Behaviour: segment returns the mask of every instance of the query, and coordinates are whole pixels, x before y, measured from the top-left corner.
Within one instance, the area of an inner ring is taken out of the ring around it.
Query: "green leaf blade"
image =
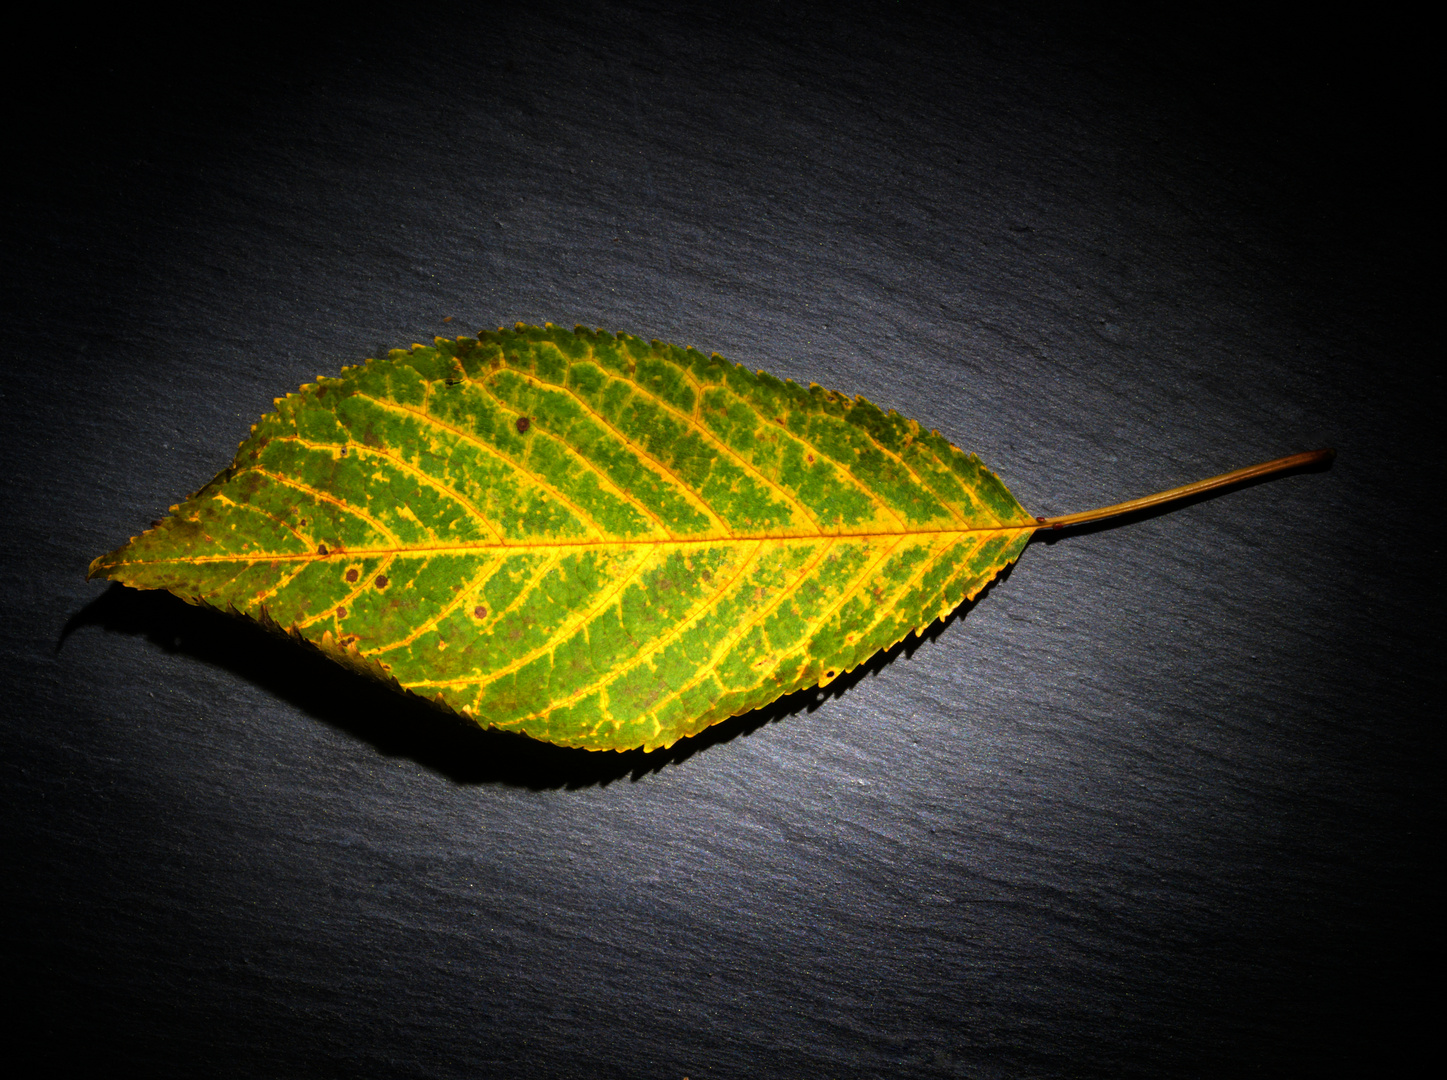
[[[591,749],[656,748],[806,686],[822,686],[974,596],[1023,549],[1036,524],[990,471],[936,434],[868,402],[746,371],[719,358],[623,335],[523,327],[397,351],[291,394],[255,426],[231,466],[151,531],[93,563],[91,573],[252,616],[316,645],[335,658],[491,726]]]

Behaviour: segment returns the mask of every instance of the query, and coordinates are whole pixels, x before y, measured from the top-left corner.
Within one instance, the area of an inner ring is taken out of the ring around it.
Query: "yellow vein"
[[[935,495],[938,500],[962,524],[968,524],[968,519],[957,511],[947,496],[930,483],[907,462],[902,452],[897,455],[880,445],[881,451],[896,457],[903,466],[919,481],[920,485]],[[991,518],[998,523],[1003,524],[1003,520],[987,507],[977,500],[967,486],[957,477],[952,477],[963,495],[969,509]],[[920,444],[921,452],[928,455],[948,474],[952,471],[949,462],[940,458],[935,452],[926,445]],[[907,450],[918,443],[919,425],[917,421],[911,421],[915,428],[907,437],[904,449]],[[950,445],[951,450],[958,449]]]
[[[252,510],[280,525],[299,539],[309,550],[305,554],[290,553],[284,558],[270,557],[228,556],[184,560],[162,560],[168,562],[180,562],[184,565],[193,565],[201,561],[221,563],[226,562],[238,562],[244,564],[225,581],[207,590],[203,595],[215,595],[247,570],[260,563],[267,562],[275,563],[283,561],[299,562],[299,567],[271,589],[258,594],[255,600],[260,601],[286,585],[306,568],[315,557],[313,550],[316,541],[304,536],[283,519],[262,508],[249,503],[239,503],[218,495],[218,501],[224,501],[234,508]],[[199,516],[186,519],[199,524]]]
[[[561,554],[556,554],[549,559],[544,560],[536,567],[520,592],[506,607],[496,612],[492,619],[493,625],[497,625],[506,617],[521,607],[534,591],[561,560]],[[474,684],[480,677],[477,673],[453,680],[429,682],[410,682],[406,686],[422,685],[446,687]],[[542,651],[547,651],[545,645]]]
[[[870,609],[878,615],[865,629],[851,635],[846,635],[846,642],[852,645],[862,641],[877,627],[882,625],[886,617],[895,612],[910,589],[923,580],[929,570],[937,564],[941,555],[947,552],[954,544],[948,542],[938,550],[933,548],[922,558],[918,569],[901,585],[889,594],[893,599],[887,604],[881,599]],[[958,569],[945,580],[944,587],[948,586],[958,574]],[[932,616],[921,626],[927,626],[936,618]],[[904,636],[921,627],[911,627]],[[895,644],[891,642],[888,646],[877,646],[885,649]]]
[[[996,523],[995,527],[1003,529],[1020,528],[1038,528],[1037,524],[1021,525],[1007,522],[994,512],[981,500],[976,495],[962,478],[955,476],[954,478],[959,487],[967,512],[987,518]],[[953,470],[949,462],[935,456],[935,460],[939,462],[947,473]],[[970,457],[951,445],[950,449],[961,455],[968,464]],[[925,450],[932,455],[935,453],[926,447]],[[940,501],[945,502],[945,498],[941,494]]]
[[[691,412],[691,416],[695,424],[702,427],[702,411],[703,385],[685,368],[682,372],[694,389],[694,403]]]
[[[199,595],[203,597],[219,597],[244,574],[255,567],[257,563],[243,563],[223,580],[206,585],[202,590]],[[311,563],[300,563],[300,569],[304,569]],[[273,569],[279,560],[270,560]],[[236,602],[232,599],[231,603],[236,606]],[[243,598],[242,604],[246,603]]]
[[[901,453],[897,454],[876,442],[876,446],[884,453],[898,461],[909,473],[922,488],[932,494],[941,505],[961,524],[966,524],[966,518],[953,506],[948,499],[911,466]],[[915,436],[911,433],[904,449],[908,450],[914,442]],[[927,448],[922,448],[928,453],[933,453]]]
[[[441,430],[450,432],[462,440],[477,447],[504,464],[521,476],[552,493],[557,499],[576,514],[582,524],[601,539],[606,534],[593,518],[550,483],[534,472],[530,471],[467,431],[449,424],[429,413],[424,413],[410,406],[359,393],[357,396],[372,402],[380,407],[406,413]]]
[[[884,455],[894,460],[906,470],[919,486],[934,496],[955,519],[962,524],[967,524],[966,519],[951,505],[947,499],[934,489],[902,456],[890,450],[865,432],[866,436],[872,445]],[[849,467],[826,454],[813,442],[785,428],[785,432],[791,437],[814,451],[821,456],[829,459],[844,468],[855,482],[867,491],[872,492],[852,471]],[[987,509],[980,507],[982,511],[994,517]],[[891,515],[902,522],[897,515],[890,511]],[[726,392],[734,392],[725,386]],[[914,435],[910,435],[911,443]]]
[[[572,397],[584,411],[616,436],[624,445],[625,449],[651,462],[668,477],[688,501],[694,504],[713,520],[726,537],[732,534],[730,528],[697,493],[668,467],[636,443],[595,410],[575,392],[566,386],[558,386],[557,388]]]
[[[808,642],[805,641],[802,649],[794,653],[788,654],[774,666],[776,671],[781,669],[788,660],[801,655],[807,656],[807,650]],[[737,695],[745,696],[756,691],[763,686],[769,677],[767,672],[765,677],[754,684],[740,691],[736,691]],[[941,591],[948,586],[959,577],[960,571],[956,571],[945,584]],[[883,648],[889,648],[898,642],[892,642],[887,646],[883,646]],[[908,631],[898,640],[902,640],[907,637],[909,632]],[[935,618],[939,618],[941,616],[935,616],[929,620],[933,622]],[[930,564],[933,560],[926,560],[926,565]],[[870,626],[878,625],[878,620]],[[926,622],[923,626],[928,626],[930,622]],[[951,609],[956,605],[951,604]],[[877,648],[875,652],[881,651]],[[938,556],[934,557],[937,561]],[[752,708],[758,706],[749,706]],[[874,652],[869,655],[874,655]]]
[[[313,563],[303,562],[298,564],[295,570],[281,578],[277,583],[262,592],[255,595],[250,602],[259,604],[263,604],[268,598],[275,595],[309,567]]]
[[[972,561],[983,551],[990,540],[990,535],[976,535],[971,537],[968,550],[961,554],[957,565],[937,591],[937,598],[943,598],[944,607],[929,617],[928,621],[912,629],[916,633],[937,619],[943,618],[961,603],[972,598],[968,592],[961,592],[957,595],[951,595],[951,590],[960,585],[975,580],[980,581],[980,589],[994,579],[1003,568],[1003,564],[989,564],[982,571]],[[892,642],[883,648],[892,647]],[[941,553],[950,549],[948,545]],[[878,624],[878,620],[870,628]]]
[[[824,534],[824,527],[815,514],[800,503],[777,482],[771,479],[760,470],[707,428],[701,421],[697,422],[687,414],[637,382],[631,375],[627,381],[637,390],[652,400],[687,426],[695,429],[744,469],[758,477],[766,487],[776,492],[795,510],[800,512],[813,523],[815,528],[820,534]],[[576,398],[581,401],[580,397],[568,387],[564,387]],[[873,494],[866,489],[866,494]]]
[[[730,529],[699,494],[670,468],[645,450],[594,409],[572,389],[564,385],[550,384],[558,390],[568,395],[590,416],[619,439],[626,450],[654,464],[682,494],[686,501],[696,505],[708,517],[713,519],[726,535],[730,535]]]
[[[955,575],[947,585],[950,588],[960,590],[957,598],[953,596],[946,596],[946,601],[953,601],[943,614],[947,614],[961,603],[974,599],[987,586],[991,583],[1011,560],[1000,560],[998,550],[993,557],[994,563],[988,564],[982,569],[973,562],[967,562],[963,568],[963,572]],[[978,557],[985,549],[989,543],[989,538],[980,541],[972,555],[972,559]]]
[[[901,454],[897,454],[880,444],[869,435],[871,443],[884,454],[894,459],[909,472],[919,485],[934,495],[937,499],[953,517],[963,525],[967,520],[907,462]],[[741,398],[726,382],[707,384],[700,383],[688,369],[674,365],[695,388],[695,405],[694,414],[696,422],[702,425],[701,406],[703,391],[706,385],[720,389],[749,406],[752,411],[758,412],[750,403]],[[820,456],[842,466],[867,494],[873,496],[873,491],[849,470],[830,455],[824,453],[817,445],[787,429],[781,429],[792,438],[813,450]],[[906,448],[914,442],[915,436],[911,433]]]
[[[572,620],[550,635],[544,643],[501,669],[489,673],[479,682],[471,703],[475,707],[487,686],[501,678],[517,670],[546,653],[554,653],[559,645],[566,642],[579,627],[586,627],[596,616],[613,603],[620,592],[637,577],[638,570],[649,560],[645,558],[631,564],[621,578],[609,589],[581,616]],[[522,722],[530,717],[521,717],[496,724],[500,727]]]
[[[1002,567],[998,566],[994,567],[988,566],[982,570],[978,569],[973,563],[968,568],[974,572],[973,581],[978,583],[972,592],[967,589],[962,599],[971,599],[992,581]],[[980,541],[972,555],[977,556],[984,551],[990,541],[990,537],[983,537]]]
[[[692,605],[688,613],[674,622],[668,632],[639,643],[635,658],[625,664],[607,671],[603,677],[581,687],[565,698],[550,703],[546,710],[523,717],[519,722],[549,715],[554,711],[574,703],[605,682],[613,683],[629,671],[656,657],[683,633],[700,615],[712,610],[720,598],[732,588],[754,562],[765,543],[759,540],[752,551],[742,562],[734,575],[718,588]]]
[[[450,485],[441,481],[396,455],[385,450],[350,441],[347,446],[361,453],[370,453],[390,461],[405,471],[420,478],[470,512],[488,532],[494,536],[499,544],[507,544],[501,532],[474,503]],[[275,441],[292,442],[311,449],[336,451],[341,448],[334,444],[315,443],[297,436],[278,436]]]
[[[759,415],[757,408],[743,398],[729,387],[726,381],[714,384],[705,384],[698,382],[688,370],[674,363],[673,365],[695,388],[695,404],[692,421],[699,429],[720,445],[727,448],[727,444],[723,442],[721,438],[714,436],[704,424],[701,407],[703,392],[705,385],[717,388],[729,394],[746,405],[752,414]],[[868,486],[841,463],[826,454],[815,445],[785,428],[780,428],[782,432],[810,449],[814,450],[819,456],[844,469],[862,492],[869,497],[871,501],[880,506],[900,525],[905,525],[904,521],[876,495],[872,488]],[[665,408],[671,409],[678,416],[688,420],[680,410],[675,409],[667,402],[639,384],[634,383],[643,393],[647,394]],[[754,471],[788,498],[787,492],[777,483],[771,481],[754,467]],[[871,437],[870,441],[886,454],[891,453],[880,445]],[[963,522],[962,518],[951,509],[946,506],[955,517]],[[913,470],[901,460],[901,464],[913,474]],[[734,454],[742,464],[743,458],[739,455]],[[672,364],[672,361],[664,360],[665,363]],[[767,421],[764,428],[768,428]],[[925,486],[921,480],[921,486]]]
[[[502,619],[520,607],[547,575],[563,559],[560,552],[545,560],[541,560],[533,570],[528,580],[513,601],[504,608],[494,614],[491,621],[495,627]],[[471,683],[479,677],[475,674],[452,681],[459,683]],[[459,596],[464,597],[474,587],[476,579]],[[451,683],[440,682],[432,685],[451,685]],[[387,650],[395,646],[386,646]],[[456,601],[450,606],[455,607]]]
[[[224,501],[234,507],[254,511],[264,516],[293,534],[306,547],[308,552],[314,552],[317,546],[317,542],[314,537],[305,536],[283,518],[251,503],[238,503],[228,498],[218,495],[218,501]],[[199,516],[190,519],[199,523]]]
[[[611,489],[618,497],[634,506],[652,521],[670,539],[676,538],[676,534],[665,525],[663,521],[644,504],[610,478],[580,451],[576,449],[560,435],[547,431],[540,431],[541,435],[560,446],[597,476],[605,487],[605,491]],[[474,380],[469,376],[468,381],[478,386],[498,403],[502,411],[513,416],[522,416],[520,412],[510,408],[508,404],[490,385],[490,379]]]
[[[807,624],[809,629],[806,633],[803,649],[807,657],[809,643],[812,639],[811,635],[841,609],[845,603],[857,593],[868,578],[903,541],[904,537],[902,536],[887,548],[866,567],[862,570],[852,585],[843,591],[839,599],[833,604],[817,619]]]
[[[523,587],[510,603],[494,615],[493,622],[495,626],[504,618],[523,606],[535,590],[561,561],[564,556],[560,551],[539,562]]]
[[[849,466],[823,451],[818,446],[780,424],[776,430],[816,453],[820,459],[841,470],[866,497],[903,527],[907,524],[876,492],[873,488],[858,477]],[[740,397],[724,383],[718,388],[742,401]],[[747,401],[743,401],[750,411],[758,415],[757,409]],[[869,441],[877,447],[878,445],[871,437]],[[768,429],[768,423],[764,420],[764,426]]]
[[[327,493],[295,480],[270,471],[259,466],[249,466],[250,470],[261,474],[275,481],[310,495],[320,502],[325,502],[333,504],[368,524],[382,534],[395,545],[400,548],[404,546],[399,538],[387,528],[369,514]]]
[[[807,579],[837,543],[837,537],[825,537],[819,551],[811,558],[792,583],[779,590],[779,594],[765,607],[761,609],[751,618],[737,627],[725,640],[724,644],[716,651],[708,663],[691,679],[650,710],[654,714],[667,703],[681,699],[684,693],[710,675],[731,650],[734,644],[748,631],[759,625],[787,599],[795,595],[800,584]]]
[[[469,599],[470,594],[484,576],[502,565],[505,557],[499,556],[483,564],[482,568],[459,590],[457,596],[432,617],[426,620],[410,634],[403,638],[388,644],[362,651],[364,655],[373,656],[410,644],[424,634],[438,625],[441,621]]]
[[[484,688],[496,680],[520,668],[537,657],[556,647],[559,638],[570,633],[606,606],[616,594],[633,579],[638,568],[647,561],[648,551],[630,565],[617,582],[611,587],[586,611],[576,615],[553,632],[544,643],[499,669],[483,674],[457,678],[449,680],[421,680],[412,685],[447,687],[474,685],[479,689],[473,700],[474,705]]]
[[[360,576],[358,586],[328,610],[293,624],[299,629],[307,627],[328,617],[335,618],[339,637],[341,633],[341,616],[336,615],[336,610],[348,606],[371,585],[375,575],[379,574],[387,569],[395,559],[395,555],[388,555],[376,567]]]

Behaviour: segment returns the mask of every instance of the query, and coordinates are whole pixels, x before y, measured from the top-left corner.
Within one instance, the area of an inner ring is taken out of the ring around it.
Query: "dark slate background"
[[[1211,13],[1152,17],[983,7],[539,3],[514,8],[375,6],[331,22],[290,9],[210,24],[57,21],[16,29],[7,59],[0,637],[5,989],[10,1052],[167,1074],[564,1077],[944,1077],[1392,1075],[1440,1022],[1442,758],[1440,457],[1441,351],[1426,316],[1440,308],[1439,221],[1428,200],[1429,86],[1420,26],[1281,24]],[[1336,466],[1034,545],[980,601],[818,697],[798,697],[655,755],[586,755],[461,729],[246,627],[170,599],[84,582],[85,567],[214,475],[274,396],[386,348],[520,320],[607,327],[683,344],[892,406],[983,456],[1034,514],[1079,511],[1302,449],[1336,446]]]

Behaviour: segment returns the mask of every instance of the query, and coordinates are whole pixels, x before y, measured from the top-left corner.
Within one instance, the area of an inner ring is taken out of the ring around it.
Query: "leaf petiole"
[[[1089,511],[1047,518],[1036,517],[1036,530],[1058,529],[1097,521],[1185,499],[1254,479],[1329,462],[1335,457],[1335,449],[1329,448],[1287,456],[1244,468],[1140,498]]]

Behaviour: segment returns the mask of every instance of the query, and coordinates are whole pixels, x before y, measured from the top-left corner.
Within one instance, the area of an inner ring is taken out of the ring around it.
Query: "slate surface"
[[[1278,28],[1219,16],[1141,21],[1001,10],[538,4],[525,8],[360,9],[339,25],[293,11],[190,32],[132,21],[32,27],[9,70],[15,154],[5,212],[0,745],[9,1046],[149,1074],[569,1077],[1220,1076],[1391,1072],[1437,1023],[1442,806],[1441,533],[1423,520],[1444,487],[1430,448],[1441,407],[1441,346],[1425,332],[1442,280],[1424,257],[1441,233],[1427,207],[1425,80],[1409,28]],[[1032,547],[972,609],[814,700],[794,699],[656,755],[584,755],[452,728],[264,635],[163,597],[85,583],[85,567],[212,476],[275,395],[388,347],[518,320],[599,326],[677,342],[895,407],[981,455],[1035,514],[1082,510],[1302,449],[1336,446],[1336,466]]]

